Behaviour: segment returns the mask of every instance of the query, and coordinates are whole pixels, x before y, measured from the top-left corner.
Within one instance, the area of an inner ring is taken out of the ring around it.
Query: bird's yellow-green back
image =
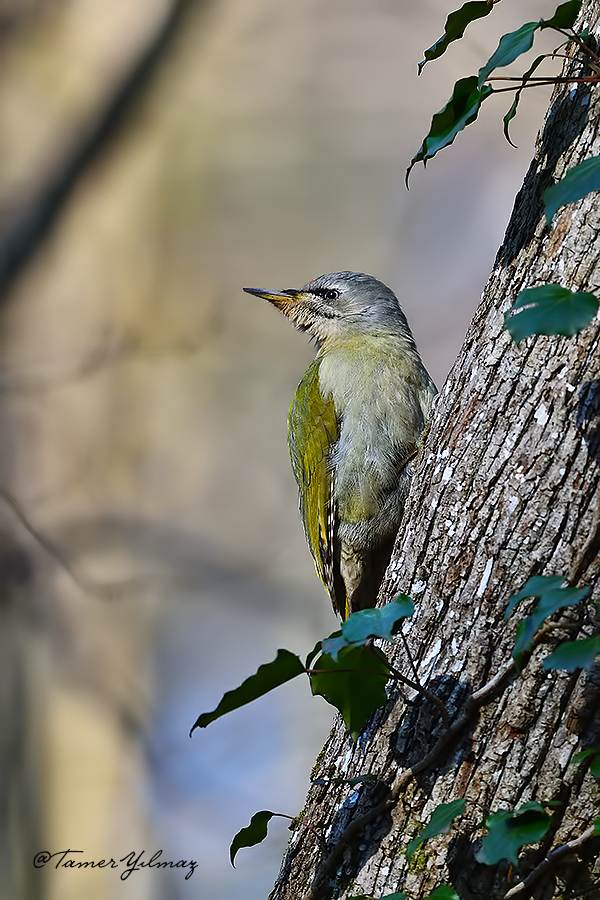
[[[334,526],[333,473],[331,465],[331,450],[338,438],[338,423],[332,397],[322,395],[319,379],[319,359],[315,359],[306,371],[291,404],[288,423],[288,440],[293,471],[299,487],[300,510],[305,533],[315,564],[317,572],[330,595],[335,609],[345,618],[345,597],[336,598],[334,568]]]

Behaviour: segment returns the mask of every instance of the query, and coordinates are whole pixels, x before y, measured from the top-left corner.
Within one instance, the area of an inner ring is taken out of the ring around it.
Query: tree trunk
[[[563,575],[572,584],[589,584],[596,598],[600,587],[600,370],[598,317],[575,338],[535,337],[515,346],[503,326],[503,315],[521,289],[552,281],[572,289],[598,291],[600,210],[597,192],[560,210],[550,228],[545,225],[541,193],[569,168],[600,151],[598,89],[582,85],[557,90],[491,276],[459,356],[437,403],[429,436],[416,465],[404,522],[380,597],[387,601],[400,590],[412,596],[418,608],[395,651],[394,665],[412,676],[409,648],[421,682],[448,704],[450,732],[433,704],[413,692],[393,691],[388,705],[374,715],[354,746],[341,721],[333,730],[316,766],[307,803],[270,900],[324,900],[361,895],[377,898],[401,890],[410,898],[425,898],[437,884],[452,884],[462,900],[499,900],[536,868],[529,882],[509,896],[600,898],[599,838],[587,839],[552,865],[537,866],[555,848],[584,834],[599,813],[598,786],[584,763],[570,764],[575,752],[600,743],[600,666],[584,672],[547,671],[541,666],[549,645],[540,642],[520,675],[510,666],[516,623],[529,608],[525,603],[505,622],[506,601],[533,575]],[[521,851],[518,871],[505,861],[491,867],[477,862],[474,856],[489,812],[514,808],[531,799],[554,802],[552,826],[543,842]],[[466,813],[454,823],[450,834],[432,838],[407,862],[405,848],[438,804],[465,797]],[[600,0],[584,3],[583,22],[598,26]],[[351,786],[346,780],[367,773],[378,779]],[[554,642],[567,636],[560,628],[551,634]]]

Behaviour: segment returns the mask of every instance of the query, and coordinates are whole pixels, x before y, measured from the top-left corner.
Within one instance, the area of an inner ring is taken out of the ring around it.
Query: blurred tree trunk
[[[59,161],[45,183],[41,185],[31,201],[11,215],[9,221],[3,221],[0,233],[0,301],[8,299],[12,285],[37,251],[59,218],[79,181],[115,137],[131,119],[144,91],[150,85],[158,67],[168,54],[173,42],[185,24],[187,15],[195,4],[195,0],[172,0],[156,31],[132,63],[123,80],[114,87],[102,108],[90,115],[90,121],[81,134],[72,136],[65,141],[67,148],[63,159]]]
[[[413,596],[418,609],[407,631],[407,642],[421,681],[445,700],[453,723],[469,709],[467,698],[504,670],[507,676],[451,742],[414,776],[405,772],[424,758],[445,731],[438,712],[428,701],[396,691],[353,746],[342,723],[334,729],[318,763],[300,827],[295,832],[270,900],[317,900],[358,895],[377,898],[402,890],[410,898],[424,898],[439,883],[453,884],[461,900],[497,900],[538,865],[551,849],[581,835],[599,814],[598,787],[585,765],[569,765],[576,751],[600,743],[600,666],[588,672],[546,672],[541,665],[548,645],[537,646],[521,677],[508,673],[518,612],[507,625],[504,616],[508,598],[532,575],[563,575],[571,583],[588,584],[597,598],[600,567],[600,324],[598,317],[575,338],[536,337],[515,346],[503,326],[503,315],[523,288],[552,281],[573,289],[598,291],[600,208],[597,192],[559,211],[550,229],[545,224],[541,193],[569,168],[600,151],[598,88],[581,86],[557,90],[491,276],[459,356],[438,401],[430,434],[417,463],[403,526],[381,594],[385,601],[401,590]],[[521,873],[504,861],[494,868],[477,863],[473,855],[490,811],[512,809],[531,799],[555,802],[552,827],[543,844],[521,851]],[[519,897],[600,897],[599,838],[592,838],[545,871]],[[465,797],[466,811],[449,833],[430,840],[408,863],[404,850],[438,804]],[[600,0],[584,3],[584,21],[598,25]],[[410,676],[412,666],[401,642],[394,663]],[[343,780],[369,773],[378,779],[353,787]],[[303,825],[323,826],[327,847],[320,845],[317,833]],[[568,636],[560,629],[552,640]]]

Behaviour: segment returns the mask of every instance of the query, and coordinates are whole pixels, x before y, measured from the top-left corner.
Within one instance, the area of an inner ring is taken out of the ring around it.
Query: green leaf
[[[452,95],[445,107],[433,116],[429,131],[416,155],[412,159],[404,177],[407,185],[414,164],[421,161],[425,164],[439,151],[453,142],[457,134],[476,119],[482,103],[493,91],[492,87],[484,83],[495,69],[509,65],[533,46],[535,30],[547,28],[568,28],[574,23],[581,7],[581,0],[570,0],[558,6],[551,19],[525,23],[515,31],[502,36],[495,52],[479,70],[478,75],[460,79],[454,86]],[[430,48],[425,52],[425,60],[419,64],[419,72],[427,60],[440,56],[451,42],[461,37],[470,21],[487,14],[484,3],[467,3],[448,17],[444,35]],[[520,91],[504,119],[504,129],[508,140],[508,125],[516,113],[520,95]],[[526,74],[525,80],[529,79],[538,64],[537,60]]]
[[[332,705],[340,711],[354,740],[370,714],[387,701],[385,687],[389,677],[389,670],[384,657],[374,653],[365,647],[351,647],[340,650],[336,661],[328,654],[322,654],[316,662],[313,668],[325,671],[309,674],[313,695],[321,695]]]
[[[235,866],[234,860],[237,853],[241,848],[254,846],[263,841],[267,835],[267,828],[269,820],[277,814],[267,810],[263,810],[254,814],[251,819],[249,825],[239,831],[234,837],[230,847],[230,859],[232,866]]]
[[[596,819],[595,819],[593,823],[594,827],[594,835],[596,836],[600,836],[600,817]]]
[[[571,763],[576,764],[586,759],[591,757],[590,766],[590,771],[595,779],[600,780],[600,748],[590,748],[574,755]]]
[[[420,149],[412,159],[405,176],[407,186],[410,173],[415,164],[420,161],[426,162],[434,156],[438,151],[451,144],[459,132],[476,119],[482,102],[492,93],[492,89],[488,84],[478,89],[477,76],[471,76],[458,80],[454,86],[452,96],[442,110],[436,113],[432,119],[430,129],[422,144]]]
[[[446,50],[451,42],[458,40],[462,37],[466,28],[472,21],[488,15],[493,9],[493,3],[489,0],[471,0],[463,5],[460,9],[449,14],[445,26],[444,35],[440,38],[429,48],[424,53],[424,59],[418,66],[419,75],[426,62],[440,57]]]
[[[285,649],[279,649],[275,659],[271,662],[260,666],[255,674],[246,679],[239,687],[224,694],[217,707],[211,712],[200,715],[196,721],[190,732],[190,736],[197,727],[204,728],[220,717],[255,700],[284,683],[305,672],[305,668],[298,656]]]
[[[563,179],[546,190],[543,195],[546,212],[546,219],[549,224],[560,206],[578,201],[589,193],[600,189],[600,155],[586,160],[569,170]]]
[[[368,609],[356,612],[349,616],[341,625],[341,632],[336,633],[322,642],[322,649],[336,660],[341,649],[345,646],[357,646],[365,644],[367,640],[376,638],[391,640],[399,629],[403,619],[413,615],[415,607],[411,598],[404,594],[398,594],[392,601],[377,609]]]
[[[446,804],[441,804],[436,807],[431,816],[429,822],[420,834],[408,843],[406,850],[406,855],[407,861],[411,859],[418,848],[424,841],[440,834],[448,834],[452,820],[465,812],[466,803],[465,799],[458,799]]]
[[[589,595],[589,588],[563,587],[551,590],[542,594],[532,613],[520,623],[517,628],[513,657],[518,660],[522,653],[529,649],[533,638],[545,619],[564,607],[575,605]]]
[[[510,598],[504,618],[508,619],[516,606],[521,600],[536,597],[538,598],[552,590],[560,589],[565,581],[564,576],[534,576],[529,579],[521,590]]]
[[[573,671],[579,668],[589,668],[600,654],[600,636],[597,636],[574,641],[561,643],[543,662],[544,669],[563,669],[569,671]]]
[[[478,87],[481,88],[494,69],[507,66],[532,47],[536,30],[550,27],[555,28],[563,28],[570,27],[575,21],[581,7],[581,0],[573,0],[558,6],[552,18],[548,20],[541,19],[536,22],[528,22],[515,31],[502,36],[496,50],[484,66],[480,68],[478,75]]]
[[[479,69],[477,86],[480,90],[489,76],[494,69],[507,66],[532,47],[535,32],[540,26],[540,22],[528,22],[515,31],[502,36],[496,50],[484,66]]]
[[[548,20],[540,19],[540,27],[543,28],[551,27],[557,29],[565,29],[573,26],[581,10],[582,0],[570,0],[558,6],[553,17]]]
[[[547,57],[547,54],[542,54],[536,58],[529,69],[524,73],[521,84],[516,92],[514,100],[510,108],[503,119],[504,127],[504,134],[508,142],[514,147],[516,146],[512,141],[509,134],[509,125],[513,118],[515,117],[523,89],[528,81],[539,66]]]
[[[549,829],[551,822],[551,816],[545,812],[542,806],[535,801],[530,801],[515,811],[501,811],[490,815],[485,821],[485,825],[489,833],[484,836],[480,849],[474,854],[477,861],[486,865],[496,865],[501,859],[507,859],[514,865],[518,865],[518,851],[522,846],[535,843],[542,839]]]
[[[536,334],[572,336],[587,326],[597,313],[599,302],[596,296],[587,292],[573,292],[558,285],[549,284],[524,290],[519,293],[512,308],[505,315],[505,325],[515,343],[519,344],[522,339]]]
[[[424,900],[460,900],[459,896],[455,890],[451,885],[441,885],[436,887],[432,893],[428,895]]]
[[[412,599],[403,593],[397,595],[394,599],[380,608],[359,611],[351,615],[341,626],[341,633],[349,645],[362,643],[371,638],[379,638],[389,640],[396,634],[403,619],[413,615],[415,608]]]

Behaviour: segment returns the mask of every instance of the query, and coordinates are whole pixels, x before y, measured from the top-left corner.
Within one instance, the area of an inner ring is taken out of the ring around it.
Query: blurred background
[[[503,141],[500,122],[512,96],[489,100],[478,124],[404,186],[404,171],[455,80],[476,71],[495,48],[500,34],[551,11],[548,2],[503,3],[418,79],[415,67],[457,3],[434,0],[0,0],[0,195],[2,199],[0,367],[0,716],[2,896],[14,900],[163,900],[260,900],[270,892],[288,836],[284,820],[274,820],[267,842],[239,854],[235,871],[227,861],[230,838],[261,808],[296,815],[302,806],[311,767],[332,721],[329,710],[300,680],[188,737],[193,721],[283,646],[302,654],[337,625],[304,543],[286,445],[286,416],[291,396],[314,351],[277,311],[240,288],[295,288],[321,273],[349,269],[374,273],[398,293],[431,374],[441,388],[460,345],[497,250],[547,102],[548,92],[526,91],[513,132],[518,151]],[[121,869],[33,868],[34,853],[70,850],[91,862],[162,849],[162,860],[196,860],[195,874],[144,869],[121,881]]]

